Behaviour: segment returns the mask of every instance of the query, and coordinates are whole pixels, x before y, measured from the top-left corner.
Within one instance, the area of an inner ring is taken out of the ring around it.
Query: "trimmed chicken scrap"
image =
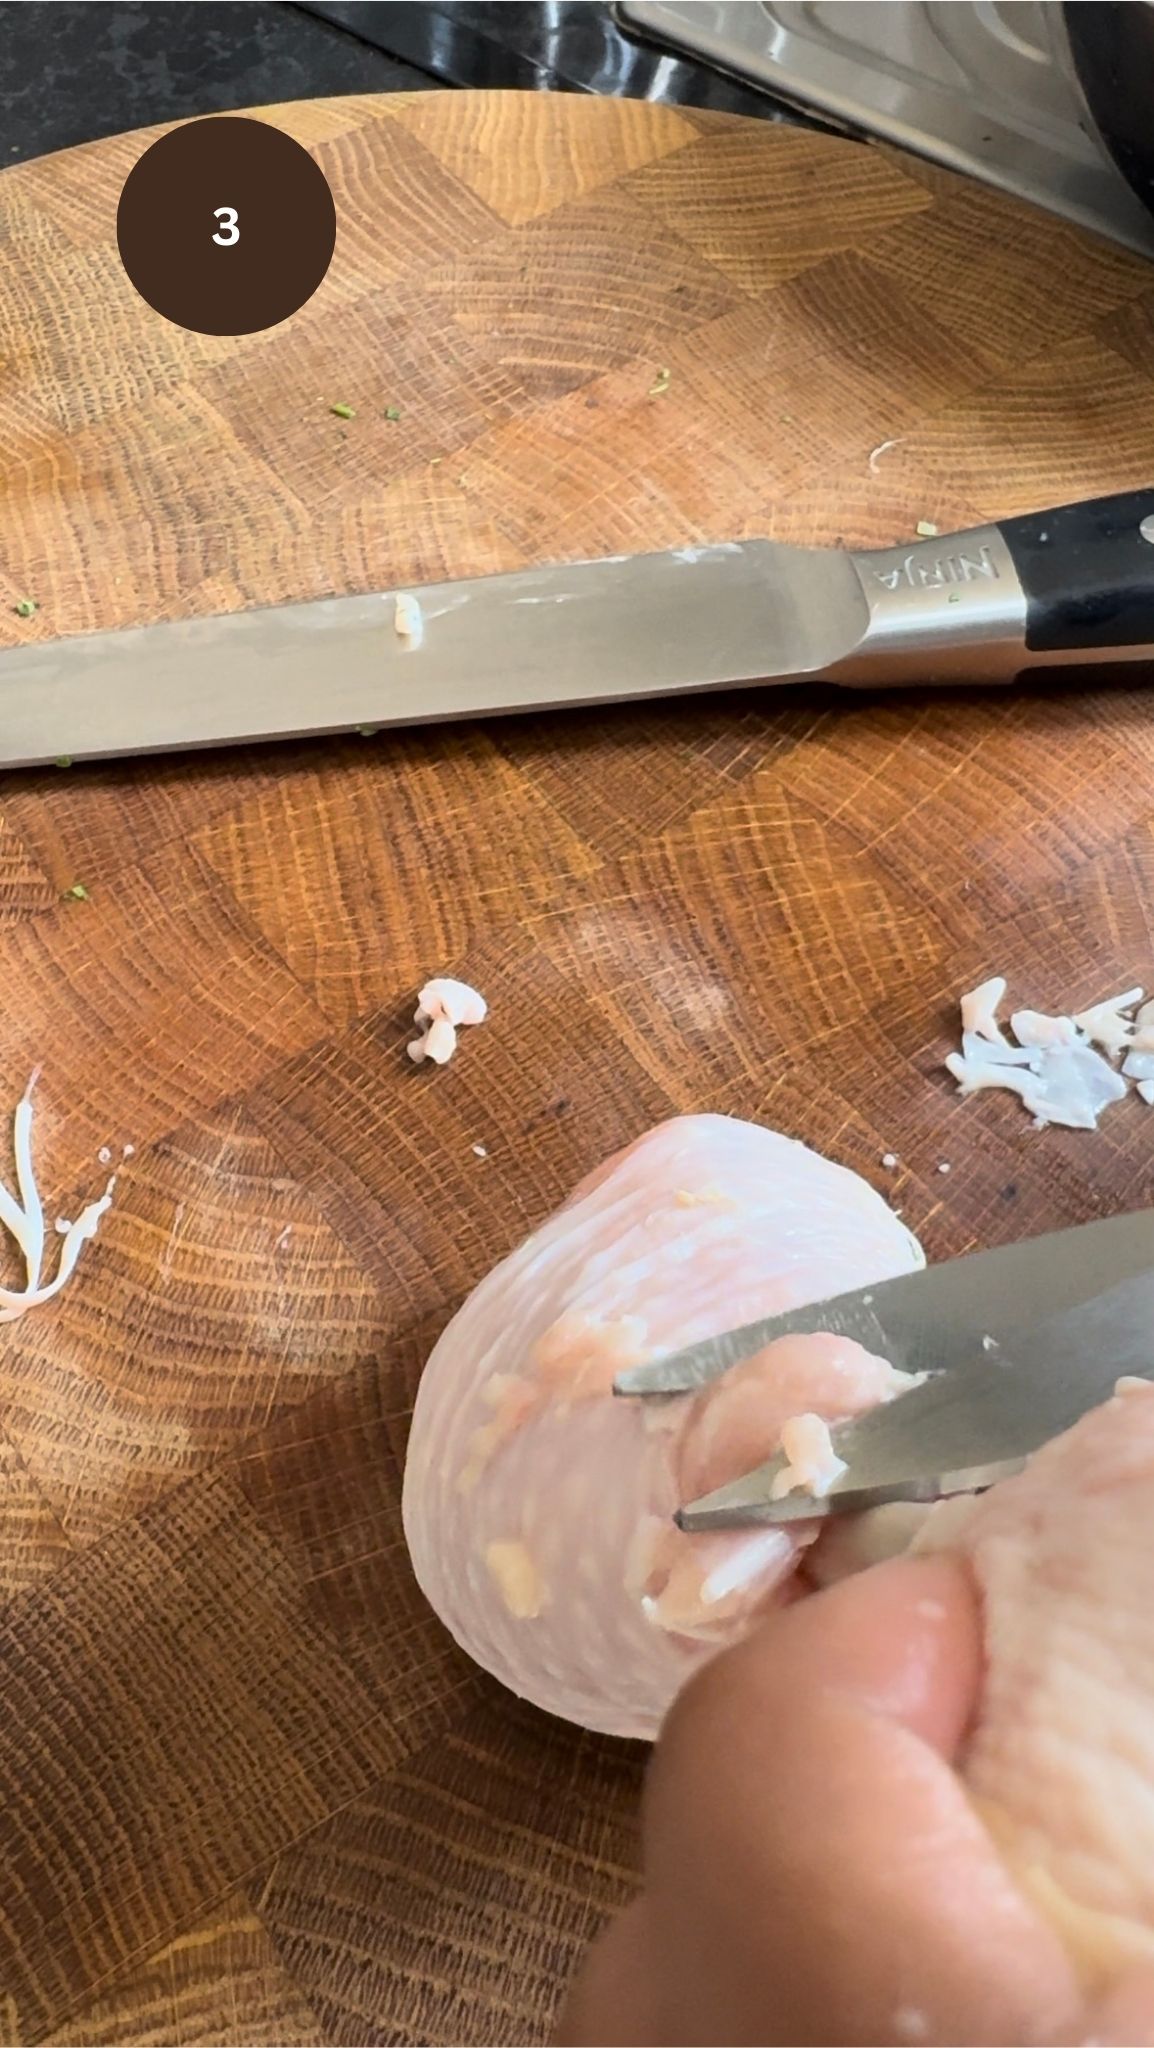
[[[823,1498],[847,1467],[834,1450],[828,1422],[815,1414],[805,1413],[790,1419],[782,1426],[780,1448],[788,1463],[772,1482],[772,1497],[779,1500],[794,1491],[807,1491],[815,1498]]]
[[[56,1272],[51,1281],[41,1281],[46,1232],[42,1202],[37,1187],[32,1158],[33,1093],[39,1073],[33,1074],[14,1112],[14,1144],[17,1197],[0,1182],[0,1226],[16,1241],[25,1265],[25,1288],[0,1287],[0,1322],[16,1321],[30,1310],[48,1302],[64,1287],[75,1269],[85,1244],[96,1236],[101,1218],[112,1204],[115,1176],[108,1181],[103,1195],[86,1205],[75,1220],[59,1218],[54,1227],[63,1240]]]
[[[446,977],[430,980],[420,991],[414,1021],[422,1034],[408,1045],[409,1056],[416,1064],[430,1058],[435,1064],[444,1065],[451,1059],[456,1048],[458,1029],[463,1026],[476,1026],[485,1021],[488,1006],[479,992],[463,982]]]
[[[1128,1058],[1120,1073],[1111,1063],[1146,1036],[1128,1015],[1142,999],[1142,988],[1131,989],[1073,1016],[1051,1015],[1027,1009],[1015,1010],[1010,1021],[1016,1044],[1006,1038],[997,1017],[1006,989],[1005,978],[995,977],[961,998],[962,1052],[949,1054],[945,1063],[965,1096],[991,1087],[1017,1093],[1039,1126],[1059,1124],[1074,1128],[1095,1129],[1102,1110],[1125,1096],[1132,1073]],[[1154,1030],[1150,1030],[1149,1043],[1154,1049]]]

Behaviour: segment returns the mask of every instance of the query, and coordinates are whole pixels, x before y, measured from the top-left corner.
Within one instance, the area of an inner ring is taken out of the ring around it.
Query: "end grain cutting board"
[[[459,1659],[410,1584],[397,1512],[407,1412],[423,1354],[463,1294],[598,1158],[668,1113],[710,1106],[780,1125],[891,1187],[934,1257],[1154,1198],[1154,1124],[1129,1103],[1097,1135],[1033,1131],[1009,1097],[958,1104],[938,1069],[959,988],[1000,967],[1042,1008],[1154,978],[1154,696],[1073,686],[1058,695],[882,701],[768,694],[7,780],[0,790],[0,1091],[9,1104],[41,1062],[38,1137],[50,1215],[93,1188],[103,1143],[136,1145],[103,1235],[59,1304],[4,1332],[0,1363],[0,2034],[10,2042],[539,2042],[584,1942],[632,1885],[637,1754],[544,1722]],[[873,148],[643,104],[478,94],[332,100],[265,111],[318,153],[338,202],[338,254],[316,299],[282,328],[232,343],[177,331],[136,298],[116,259],[114,205],[148,135],[103,142],[0,174],[0,637],[7,640],[740,534],[862,545],[1149,482],[1154,471],[1154,272],[1054,221]],[[445,1072],[414,1072],[402,1050],[416,984],[451,968],[488,993],[493,1017]]]

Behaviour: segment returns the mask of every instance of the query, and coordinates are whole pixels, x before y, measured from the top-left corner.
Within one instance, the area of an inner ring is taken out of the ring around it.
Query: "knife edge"
[[[823,1497],[792,1494],[773,1501],[772,1484],[787,1463],[780,1454],[730,1483],[680,1508],[678,1525],[691,1532],[735,1526],[811,1520],[897,1500],[929,1500],[986,1486],[1019,1470],[1031,1454],[1111,1396],[1119,1378],[1127,1375],[1154,1381],[1154,1271],[1147,1270],[1018,1335],[1009,1354],[975,1356],[957,1373],[944,1373],[832,1431],[833,1446],[848,1467]]]
[[[614,1383],[615,1394],[644,1397],[697,1391],[782,1336],[830,1332],[857,1341],[903,1371],[921,1372],[951,1369],[981,1351],[984,1336],[1001,1343],[1010,1333],[1091,1299],[1105,1288],[1154,1266],[1154,1208],[1090,1222],[942,1262],[767,1317],[698,1342],[678,1352],[621,1371]]]

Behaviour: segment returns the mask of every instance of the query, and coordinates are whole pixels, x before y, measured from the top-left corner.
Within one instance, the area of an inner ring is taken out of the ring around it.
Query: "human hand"
[[[650,1769],[644,1810],[645,1890],[594,1947],[567,2003],[557,2040],[571,2048],[601,2044],[812,2043],[1154,2043],[1154,1979],[1147,1973],[1121,1984],[1096,2011],[1088,2011],[1063,1946],[1014,1886],[952,1767],[977,1706],[982,1650],[975,1597],[961,1565],[937,1558],[884,1564],[768,1617],[746,1642],[716,1660],[689,1684],[668,1719]]]

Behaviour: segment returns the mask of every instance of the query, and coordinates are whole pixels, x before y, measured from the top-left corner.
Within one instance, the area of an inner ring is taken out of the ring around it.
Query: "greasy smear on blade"
[[[418,647],[423,639],[424,625],[423,613],[419,600],[409,592],[396,595],[394,613],[394,625],[397,636],[409,647]]]

